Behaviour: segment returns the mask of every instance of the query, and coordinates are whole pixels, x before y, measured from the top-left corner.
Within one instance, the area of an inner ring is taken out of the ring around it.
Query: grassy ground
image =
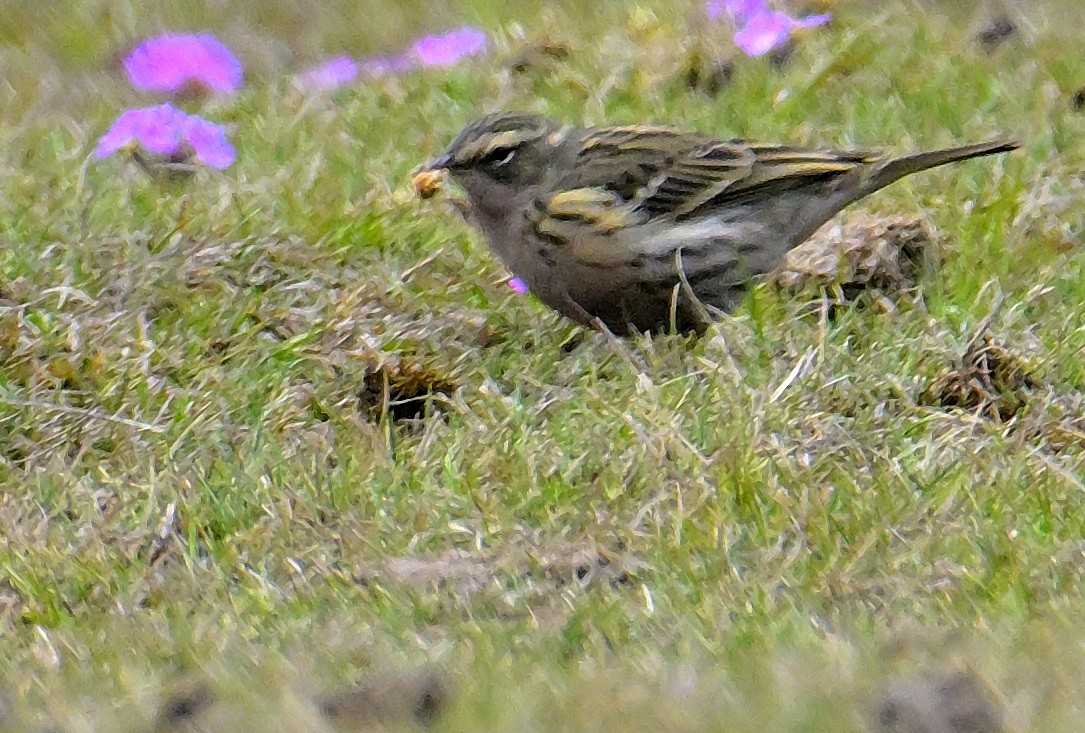
[[[0,663],[13,730],[146,730],[170,687],[204,676],[226,701],[193,730],[320,730],[311,699],[383,670],[438,663],[452,679],[451,709],[434,723],[438,730],[867,730],[894,679],[971,668],[1003,703],[1010,730],[1077,730],[1085,678],[1080,656],[1081,571],[1085,566],[1085,359],[1085,259],[1080,255],[1084,114],[1070,104],[1085,77],[1074,29],[1084,13],[1070,2],[1028,6],[1018,35],[990,54],[971,41],[983,9],[952,4],[836,5],[833,25],[806,33],[786,66],[735,56],[733,80],[715,92],[689,88],[689,67],[731,54],[727,33],[687,3],[526,4],[514,12],[484,0],[439,6],[333,1],[301,14],[292,3],[145,3],[85,1],[6,7],[0,57],[0,337]],[[505,287],[506,274],[447,206],[410,197],[408,172],[482,110],[525,108],[590,123],[656,121],[729,136],[906,150],[1011,134],[1025,141],[1020,153],[915,176],[860,205],[876,213],[922,213],[939,232],[947,261],[913,296],[819,317],[816,295],[786,298],[763,289],[699,343],[673,337],[622,345],[580,330]],[[248,90],[203,112],[234,127],[237,166],[164,189],[121,160],[92,160],[93,143],[121,109],[144,102],[117,77],[117,55],[150,32],[208,27],[240,52],[250,68]],[[302,95],[288,75],[334,52],[388,53],[411,37],[464,23],[482,24],[496,38],[492,54],[459,67],[358,84],[328,97]],[[984,326],[1033,379],[992,406],[956,410],[925,397]],[[511,71],[514,59],[543,40],[567,47],[570,56]],[[426,404],[383,404],[430,390]]]

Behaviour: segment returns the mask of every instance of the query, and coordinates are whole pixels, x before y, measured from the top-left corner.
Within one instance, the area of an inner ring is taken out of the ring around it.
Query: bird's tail
[[[986,142],[914,154],[890,160],[874,167],[864,182],[862,188],[862,196],[868,195],[910,174],[955,162],[1014,150],[1019,147],[1019,142],[1011,140],[996,140]]]

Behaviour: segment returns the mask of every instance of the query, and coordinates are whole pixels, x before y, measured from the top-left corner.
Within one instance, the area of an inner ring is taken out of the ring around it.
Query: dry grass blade
[[[166,427],[147,423],[90,409],[30,400],[23,400],[0,396],[0,403],[19,408],[49,411],[88,418],[94,420],[118,424],[144,431],[160,434],[166,432]]]

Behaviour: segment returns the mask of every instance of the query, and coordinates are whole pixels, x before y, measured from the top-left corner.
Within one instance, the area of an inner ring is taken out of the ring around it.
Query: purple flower
[[[181,132],[186,114],[167,103],[149,108],[128,110],[119,117],[107,133],[100,138],[95,152],[98,158],[105,157],[123,148],[139,145],[148,151],[163,155],[170,155],[178,150],[181,139]]]
[[[242,81],[242,65],[226,46],[209,34],[196,35],[165,35],[144,41],[127,57],[124,63],[130,82],[138,88],[176,94],[193,85],[217,94],[232,94],[240,88]]]
[[[351,83],[355,80],[359,72],[359,64],[349,57],[345,56],[338,56],[304,73],[300,78],[305,87],[317,89],[329,89]]]
[[[744,26],[734,36],[735,44],[748,55],[756,57],[761,56],[786,43],[792,32],[797,29],[818,26],[830,20],[830,14],[811,16],[801,19],[795,19],[782,12],[760,12],[748,18]]]
[[[196,115],[188,115],[167,103],[153,107],[125,111],[100,139],[95,151],[97,158],[103,158],[120,150],[140,146],[149,152],[164,156],[194,155],[197,160],[209,166],[221,169],[233,164],[236,156],[235,150],[226,137],[225,129]]]
[[[465,27],[445,34],[428,36],[419,39],[413,45],[413,52],[423,66],[446,66],[451,65],[468,56],[483,53],[487,47],[487,35],[477,28]]]
[[[208,121],[196,115],[189,115],[183,124],[182,147],[190,149],[198,161],[213,168],[223,169],[231,165],[236,160],[236,152],[232,144],[228,141],[225,128],[220,125]]]
[[[831,19],[829,14],[811,16],[801,19],[795,19],[783,12],[769,11],[767,0],[709,0],[706,5],[706,13],[710,19],[717,20],[727,13],[741,26],[734,36],[735,44],[749,56],[762,56],[786,43],[792,32],[797,29],[820,25]]]
[[[332,88],[353,82],[359,74],[376,77],[408,71],[419,66],[439,67],[452,65],[466,57],[484,52],[488,44],[486,33],[478,29],[466,27],[445,34],[426,36],[414,42],[409,50],[394,55],[369,58],[357,62],[346,56],[335,57],[301,75],[300,80],[304,86],[317,89]]]
[[[524,281],[516,277],[512,277],[507,283],[510,288],[516,293],[520,295],[525,295],[528,291],[528,286]]]

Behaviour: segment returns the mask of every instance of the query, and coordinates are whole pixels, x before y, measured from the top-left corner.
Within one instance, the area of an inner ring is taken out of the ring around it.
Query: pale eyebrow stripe
[[[469,160],[480,158],[498,149],[515,147],[519,145],[539,138],[541,134],[537,131],[511,130],[484,137],[465,147],[462,154],[462,159]]]

